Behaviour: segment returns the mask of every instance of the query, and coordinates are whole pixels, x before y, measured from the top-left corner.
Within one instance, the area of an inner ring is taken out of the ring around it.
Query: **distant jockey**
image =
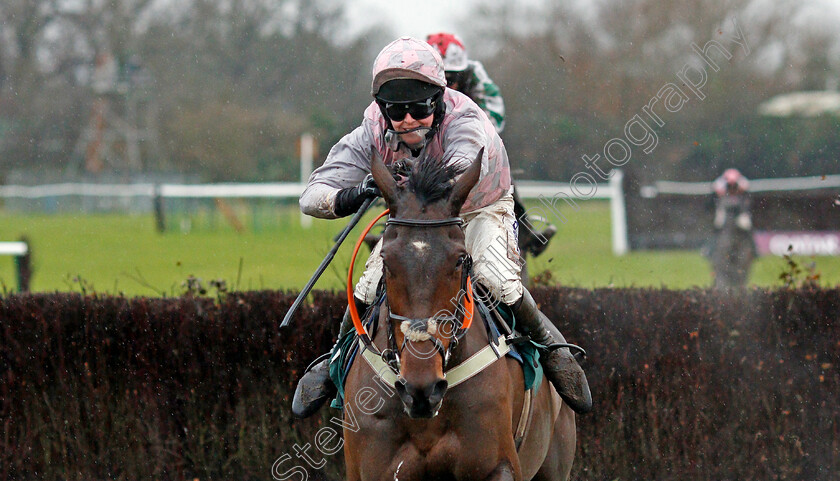
[[[748,193],[749,189],[749,181],[736,168],[729,168],[719,177],[713,182],[712,187],[718,198],[714,222],[714,227],[719,230],[725,225],[727,214],[730,210],[737,211],[737,216],[735,220],[737,227],[745,231],[752,230],[752,223],[750,211],[750,201]]]
[[[481,62],[468,59],[467,53],[463,43],[457,35],[446,33],[439,33],[427,35],[427,42],[436,48],[443,58],[447,87],[460,91],[472,99],[488,116],[499,134],[503,131],[505,111],[504,102],[498,87],[492,80],[487,73]]]

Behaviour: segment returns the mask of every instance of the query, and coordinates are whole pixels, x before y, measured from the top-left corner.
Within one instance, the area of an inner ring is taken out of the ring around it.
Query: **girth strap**
[[[533,403],[536,393],[533,387],[525,392],[523,400],[523,405],[517,427],[514,436],[515,447],[518,452],[529,430],[533,415]]]

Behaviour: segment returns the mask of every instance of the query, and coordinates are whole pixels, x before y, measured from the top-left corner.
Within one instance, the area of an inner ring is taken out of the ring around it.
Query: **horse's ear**
[[[450,205],[452,209],[453,215],[458,215],[462,206],[466,200],[471,190],[475,186],[479,179],[481,171],[482,159],[484,151],[484,146],[479,151],[476,157],[472,163],[456,182],[453,188],[450,198]]]
[[[383,197],[389,206],[393,205],[396,197],[397,186],[392,174],[385,165],[382,158],[376,149],[373,149],[371,160],[371,172],[376,183],[382,193]]]

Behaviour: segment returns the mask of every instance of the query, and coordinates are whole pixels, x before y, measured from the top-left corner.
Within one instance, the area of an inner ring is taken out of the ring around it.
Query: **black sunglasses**
[[[411,114],[412,118],[417,120],[426,118],[433,114],[436,107],[437,101],[433,96],[424,100],[404,103],[396,103],[382,102],[386,114],[390,120],[399,122],[404,120],[407,114]]]

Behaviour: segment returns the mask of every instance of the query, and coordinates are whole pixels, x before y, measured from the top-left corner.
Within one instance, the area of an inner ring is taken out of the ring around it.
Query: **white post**
[[[314,137],[308,132],[302,134],[300,138],[300,183],[305,186],[313,169],[314,145]],[[309,216],[302,213],[300,220],[302,228],[309,228],[312,224],[312,218]]]
[[[611,197],[610,197],[613,253],[618,256],[626,254],[628,250],[627,225],[625,201],[622,185],[623,177],[623,172],[616,168],[614,173],[609,180]]]

